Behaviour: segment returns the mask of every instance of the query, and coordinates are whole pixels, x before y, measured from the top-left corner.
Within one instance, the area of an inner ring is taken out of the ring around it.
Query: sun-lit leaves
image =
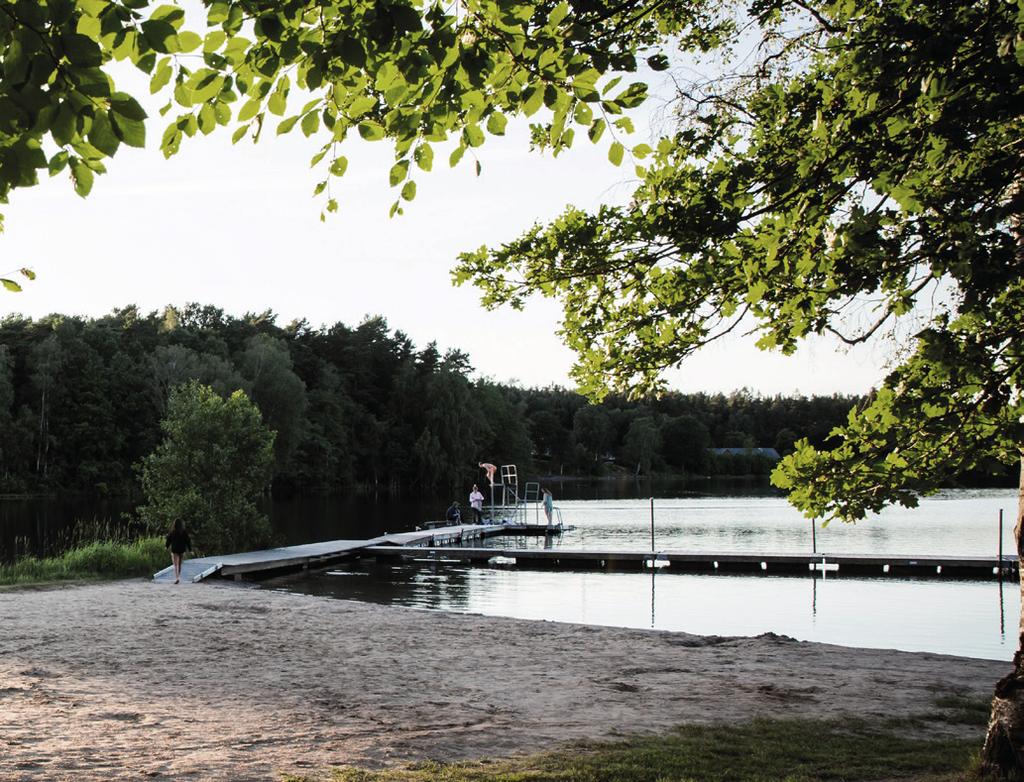
[[[673,110],[678,124],[657,141],[628,143],[634,124],[628,113],[646,98],[646,88],[581,69],[570,75],[572,115],[593,142],[613,133],[607,159],[620,166],[630,151],[640,183],[624,206],[598,208],[591,214],[574,209],[502,246],[463,254],[453,278],[479,286],[485,305],[523,307],[533,292],[558,299],[563,311],[561,334],[576,356],[574,375],[581,390],[598,398],[612,389],[636,395],[660,389],[663,371],[728,333],[751,333],[759,347],[790,353],[808,336],[834,332],[855,345],[882,333],[900,339],[904,357],[870,401],[822,448],[802,443],[774,476],[808,514],[856,519],[890,501],[909,503],[964,471],[1019,459],[1024,411],[1024,288],[1021,284],[1020,126],[1024,120],[1024,75],[1014,41],[1024,40],[1024,19],[1012,4],[848,2],[768,3],[746,32],[752,42],[761,23],[760,45],[733,63],[722,82],[687,84]],[[534,144],[556,147],[560,104],[529,85],[520,98],[552,109],[552,122],[532,125]],[[667,55],[644,53],[654,71],[670,67]]]

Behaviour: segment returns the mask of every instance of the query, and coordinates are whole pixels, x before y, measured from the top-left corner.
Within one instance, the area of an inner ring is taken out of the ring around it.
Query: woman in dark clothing
[[[183,557],[184,553],[192,548],[191,541],[180,520],[176,520],[171,531],[167,534],[165,546],[170,549],[174,568],[175,584],[179,584]]]

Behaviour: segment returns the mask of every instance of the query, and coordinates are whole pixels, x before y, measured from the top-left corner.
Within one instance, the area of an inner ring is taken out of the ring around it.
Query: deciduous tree
[[[228,553],[262,547],[270,540],[270,524],[256,504],[271,478],[274,434],[264,425],[254,404],[239,390],[225,400],[207,386],[191,381],[174,389],[168,401],[166,418],[161,422],[165,440],[140,463],[140,476],[146,503],[139,511],[141,519],[155,531],[166,531],[175,520],[181,520],[189,530],[197,547],[209,553]]]

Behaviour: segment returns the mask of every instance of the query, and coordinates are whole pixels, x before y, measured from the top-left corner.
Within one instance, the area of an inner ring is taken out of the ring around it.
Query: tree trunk
[[[982,773],[1006,779],[1024,777],[1024,603],[1018,629],[1018,649],[1013,658],[1013,671],[999,681],[996,685],[988,728],[980,759],[980,769]],[[1024,560],[1024,548],[1022,544],[1022,527],[1024,523],[1024,451],[1022,451],[1020,484],[1017,516],[1014,532],[1018,561],[1018,569],[1021,591],[1024,598],[1024,569],[1020,568],[1020,562]]]

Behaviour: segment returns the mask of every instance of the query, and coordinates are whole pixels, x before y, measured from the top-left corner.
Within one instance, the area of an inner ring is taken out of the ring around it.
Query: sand
[[[793,641],[783,637],[723,638],[421,611],[217,584],[172,587],[139,580],[43,590],[0,591],[0,780],[271,780],[285,772],[316,775],[342,763],[375,766],[409,760],[490,757],[547,750],[577,740],[666,731],[679,724],[754,717],[885,717],[932,712],[937,694],[985,695],[1010,664],[932,654],[855,649]]]

